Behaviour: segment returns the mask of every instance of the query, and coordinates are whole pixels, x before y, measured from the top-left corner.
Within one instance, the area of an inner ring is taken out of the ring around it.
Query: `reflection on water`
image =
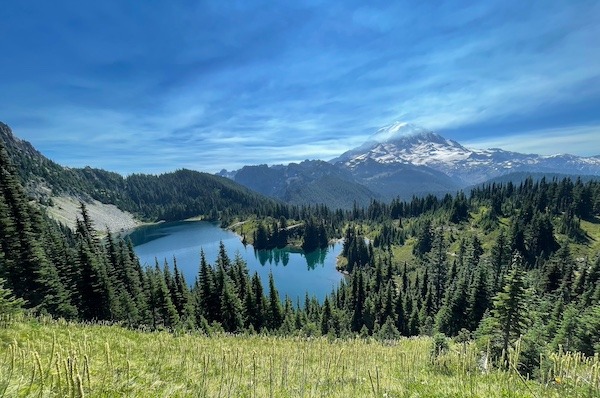
[[[329,248],[324,248],[326,249],[319,249],[315,251],[310,253],[306,253],[305,256],[308,266],[309,271],[310,270],[315,269],[316,266],[319,265],[323,266],[328,252],[329,252]]]
[[[290,258],[290,249],[273,249],[271,250],[254,250],[255,259],[258,259],[259,263],[264,266],[267,264],[277,266],[281,264],[284,267],[288,265]],[[325,266],[325,261],[327,255],[334,246],[333,245],[327,248],[316,250],[316,251],[308,253],[297,251],[293,253],[299,255],[306,260],[307,270],[313,270],[318,266]]]
[[[284,249],[274,249],[272,250],[254,250],[255,258],[259,261],[261,265],[265,266],[266,264],[279,266],[278,265],[288,266],[289,260],[289,251]]]

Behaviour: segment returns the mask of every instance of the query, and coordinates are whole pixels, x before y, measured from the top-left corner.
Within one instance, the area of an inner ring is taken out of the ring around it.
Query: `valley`
[[[283,1],[82,1],[3,1],[0,48],[0,398],[102,397],[311,398],[339,397],[416,398],[600,398],[600,1]]]
[[[415,177],[425,193],[433,186],[421,176],[451,178],[429,166],[383,161],[360,155],[347,155],[348,170],[334,178],[356,179],[381,193],[361,206],[352,195],[353,190],[330,192],[332,207],[322,204],[292,204],[251,191],[226,178],[185,170],[159,175],[121,176],[97,169],[65,169],[10,134],[5,134],[0,151],[0,201],[2,302],[7,328],[1,331],[5,359],[24,355],[43,356],[48,369],[26,361],[0,361],[4,390],[9,394],[67,393],[76,396],[126,393],[135,396],[146,390],[184,396],[197,387],[205,394],[296,394],[308,385],[284,369],[304,369],[322,380],[305,393],[338,396],[346,394],[452,394],[532,396],[596,395],[600,320],[600,181],[592,176],[570,178],[562,174],[518,174],[515,183],[508,174],[454,193],[413,195],[409,201],[393,193],[415,185],[402,185],[397,178]],[[202,372],[221,366],[214,376],[202,376],[201,387],[189,378],[200,371],[190,363],[162,356],[173,369],[182,366],[189,370],[177,378],[170,372],[151,373],[139,358],[164,355],[149,347],[158,341],[165,350],[191,355],[169,339],[181,339],[205,353]],[[290,179],[311,191],[307,178],[323,181],[322,189],[340,188],[326,175],[340,166],[320,162],[321,173],[311,174],[312,160],[291,169],[257,166],[265,176],[263,189],[280,178]],[[113,335],[107,347],[96,341],[93,348],[76,336],[78,351],[67,354],[61,342],[54,342],[57,351],[46,351],[48,335],[64,333],[101,340]],[[433,140],[458,145],[429,134],[411,137],[427,147]],[[127,237],[110,228],[137,225]],[[290,351],[313,362],[284,360]],[[149,386],[147,376],[165,378],[164,384]],[[256,357],[248,357],[250,347],[271,346],[270,354],[255,347]],[[258,360],[266,373],[247,372]],[[364,352],[368,360],[362,364],[349,358]],[[218,360],[217,351],[237,354]],[[370,154],[392,149],[376,145]],[[102,356],[109,358],[101,371],[98,364]],[[60,221],[76,213],[71,224]],[[111,378],[114,389],[102,387]],[[80,363],[71,373],[67,364]],[[266,366],[267,357],[278,364]],[[482,372],[482,357],[489,363]],[[68,377],[61,366],[66,359]],[[380,351],[377,358],[365,352]]]

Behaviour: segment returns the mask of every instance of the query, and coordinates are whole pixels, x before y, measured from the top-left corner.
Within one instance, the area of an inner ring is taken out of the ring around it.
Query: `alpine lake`
[[[200,262],[200,253],[203,249],[208,264],[214,265],[218,256],[220,242],[223,242],[229,257],[233,260],[238,253],[246,263],[251,277],[256,271],[261,279],[266,294],[268,294],[268,281],[269,273],[273,274],[275,283],[282,301],[287,295],[295,305],[299,301],[302,306],[306,293],[317,298],[320,302],[337,287],[344,276],[336,270],[336,259],[342,250],[342,242],[337,242],[324,249],[309,253],[289,248],[257,251],[249,244],[244,246],[239,236],[229,230],[220,228],[218,224],[204,221],[181,221],[183,222],[162,223],[140,227],[131,232],[129,236],[142,266],[154,266],[157,260],[161,268],[167,260],[172,271],[174,257],[178,268],[183,274],[189,285],[193,284],[198,274]]]

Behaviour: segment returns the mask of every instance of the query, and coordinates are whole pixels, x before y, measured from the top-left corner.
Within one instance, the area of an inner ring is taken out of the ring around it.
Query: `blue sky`
[[[246,164],[273,164],[308,159],[330,159],[363,142],[380,127],[398,121],[416,123],[467,145],[548,154],[565,152],[588,156],[600,153],[600,1],[382,1],[162,1],[21,1],[4,2],[1,9],[0,40],[0,119],[53,160],[68,166],[90,165],[126,174],[137,172],[159,173],[184,167],[208,172],[237,168]]]

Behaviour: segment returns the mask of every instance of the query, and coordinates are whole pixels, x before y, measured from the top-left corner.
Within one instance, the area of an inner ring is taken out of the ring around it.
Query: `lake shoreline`
[[[235,234],[244,246],[254,246],[246,241],[245,242],[245,237],[236,231],[235,228],[239,227],[251,221],[252,220],[247,220],[239,221],[227,227],[222,227],[220,221],[211,221],[205,220],[203,216],[197,216],[177,221],[172,221],[173,223],[182,222],[205,222],[213,224],[218,224],[217,227]],[[138,225],[125,231],[120,232],[120,237],[125,237],[128,235],[141,228],[159,225],[168,222],[164,220],[160,220],[155,222],[142,222]],[[336,271],[346,277],[350,274],[343,268],[347,264],[343,263],[345,259],[341,253],[336,257],[335,266]],[[281,250],[286,250],[291,253],[301,254],[302,256],[306,256],[307,254],[301,246],[287,244],[284,248],[275,248]],[[328,247],[334,246],[337,244],[343,244],[344,240],[342,237],[337,239],[331,239],[328,243]],[[266,251],[275,249],[262,249]]]
[[[334,240],[327,249],[305,254],[302,249],[286,248],[281,250],[255,251],[252,246],[244,246],[241,242],[239,234],[227,228],[221,228],[218,223],[201,221],[181,222],[173,223],[155,223],[146,227],[135,229],[131,237],[136,253],[141,263],[151,266],[159,259],[159,264],[163,264],[163,258],[172,268],[174,256],[180,272],[184,274],[186,281],[194,281],[198,274],[200,259],[200,250],[204,251],[208,263],[214,266],[218,258],[221,242],[224,244],[228,255],[232,261],[239,254],[246,264],[250,274],[257,272],[266,286],[271,272],[274,277],[282,298],[288,295],[294,300],[304,298],[307,291],[310,296],[316,296],[320,301],[341,283],[345,276],[335,268],[336,259],[341,250],[340,240]]]

